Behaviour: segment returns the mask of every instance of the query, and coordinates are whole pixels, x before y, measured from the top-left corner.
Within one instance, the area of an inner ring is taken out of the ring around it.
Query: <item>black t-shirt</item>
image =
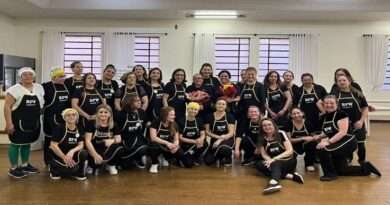
[[[162,83],[160,83],[160,86],[155,86],[155,87],[151,85],[148,84],[146,87],[144,87],[146,93],[150,101],[151,99],[151,98],[153,90],[157,90],[160,89],[164,90],[164,84]],[[156,94],[155,92],[154,94]]]
[[[165,127],[163,123],[158,119],[153,121],[150,127],[156,129],[157,135],[157,137],[161,138],[161,139],[170,141],[171,142],[173,141],[174,137],[170,132],[169,127]]]
[[[215,119],[214,115],[212,112],[206,119],[206,120],[205,124],[209,124],[210,130],[212,132],[217,135],[224,134],[228,133],[228,125],[230,124],[235,124],[235,118],[230,113],[226,113],[221,119]],[[225,128],[225,125],[223,125],[222,121],[228,122],[226,123],[228,124]],[[214,126],[214,131],[213,129]],[[222,124],[219,124],[220,123]]]
[[[337,111],[329,113],[325,113],[325,114],[321,116],[320,121],[323,128],[322,131],[327,134],[327,136],[331,138],[332,137],[339,131],[336,130],[331,131],[325,130],[324,129],[324,123],[327,122],[331,122],[338,127],[338,121],[345,118],[348,118],[348,114],[345,112],[341,110],[339,110]],[[351,126],[350,125],[348,131],[352,130],[351,129]],[[335,113],[336,112],[336,113],[335,117],[334,115]],[[333,118],[334,117],[334,121],[333,119],[332,121]]]
[[[164,93],[169,95],[169,98],[173,97],[175,94],[175,84],[171,82],[169,82],[165,85],[164,89]],[[181,84],[183,85],[176,85],[176,91],[185,91],[186,87],[185,84]]]
[[[314,133],[316,130],[315,128],[310,121],[306,120],[304,122],[304,127],[303,127],[300,129],[299,129],[295,127],[295,131],[303,131],[303,130],[305,127],[309,135]],[[292,120],[288,120],[290,121],[288,122],[286,127],[286,131],[292,134],[294,127]]]
[[[280,141],[273,140],[267,141],[265,138],[262,142],[262,145],[264,148],[267,154],[272,158],[277,156],[284,152],[286,149],[284,145],[284,142],[288,141],[288,139],[285,133],[286,132],[280,131],[278,133]],[[289,158],[288,156],[287,158]]]
[[[264,108],[266,91],[263,84],[259,82],[257,82],[253,85],[244,84],[241,90],[240,89],[240,94],[241,98],[239,104],[240,111],[244,112],[243,113],[243,114],[247,113],[248,108],[253,105],[258,107],[260,108],[262,112],[264,112]],[[253,95],[251,90],[253,90],[257,98],[257,100]]]
[[[73,98],[77,99],[82,100],[84,94],[82,93],[91,94],[96,94],[100,95],[101,98],[105,98],[104,95],[105,97],[104,93],[103,93],[97,89],[88,89],[84,88],[86,89],[80,89],[74,90],[76,91],[72,94],[72,98]],[[79,103],[81,103],[80,101]]]
[[[43,90],[44,88],[45,95],[44,93],[44,98],[45,102],[44,106],[46,106],[52,103],[54,96],[55,92],[54,87],[55,85],[56,90],[59,91],[63,91],[67,90],[66,86],[64,85],[58,84],[54,84],[54,83],[50,81],[42,84]],[[72,97],[68,95],[68,101],[70,107],[70,97]]]
[[[218,88],[221,84],[219,80],[218,79],[218,78],[211,76],[213,77],[207,78],[209,79],[204,79],[203,85],[212,87],[212,89],[214,89]]]
[[[70,78],[66,78],[64,82],[65,85],[69,91],[71,95],[72,95],[75,90],[81,89],[85,86],[83,86],[83,82],[80,78],[80,80],[74,80],[73,77],[68,77]]]
[[[276,113],[282,110],[285,104],[287,99],[286,98],[284,95],[285,92],[290,90],[284,85],[280,85],[279,87],[274,90],[268,87],[267,89],[267,93],[268,105],[271,110]]]
[[[292,98],[293,100],[299,91],[299,87],[295,84],[293,84],[291,88],[287,88],[290,92]]]
[[[109,129],[109,127],[102,127],[96,128],[94,124],[90,123],[88,123],[85,129],[86,134],[87,133],[93,133],[92,140],[101,140],[108,139],[112,138],[117,135],[120,135],[120,130],[115,124],[113,128]]]
[[[114,80],[111,81],[111,84],[105,84],[101,81],[103,80],[98,80],[96,84],[96,88],[101,92],[99,93],[104,93],[104,95],[107,101],[107,104],[114,108],[115,93],[116,93],[119,88],[119,87],[118,83]]]
[[[319,99],[323,100],[324,97],[328,94],[326,90],[323,86],[316,84],[314,84],[313,88],[313,92],[312,90],[311,93],[315,92],[315,93]],[[300,102],[301,96],[302,98],[303,93],[308,94],[310,94],[305,91],[304,90],[303,85],[297,90],[296,94],[293,99],[293,105],[297,107]]]
[[[338,99],[338,109],[342,110],[347,113],[352,123],[356,122],[356,121],[360,120],[361,116],[361,110],[358,108],[363,108],[368,107],[368,103],[366,99],[362,94],[355,91],[347,92],[345,92],[337,90],[336,92],[331,94],[334,94]],[[356,102],[358,107],[354,107],[353,104],[356,104]],[[353,96],[354,100],[351,98]],[[346,100],[343,98],[347,98]]]
[[[238,121],[238,124],[236,132],[236,137],[238,138],[242,138],[245,136],[250,136],[252,139],[257,139],[258,135],[259,135],[259,130],[260,126],[258,121],[256,122],[251,122],[251,120],[246,118],[245,119]],[[251,126],[252,124],[252,128],[257,127],[255,130],[251,130]],[[252,133],[252,131],[256,131],[256,133]],[[254,138],[255,134],[257,137],[255,138]]]
[[[211,127],[216,120],[221,121],[219,120],[224,120],[225,118],[225,116],[228,123],[229,124],[235,124],[235,118],[230,113],[226,113],[226,115],[220,119],[215,119],[214,115],[212,112],[211,114],[207,116],[205,123],[206,124],[210,124]]]
[[[123,98],[125,94],[125,89],[127,92],[128,93],[137,93],[140,98],[145,97],[143,96],[147,96],[147,94],[143,87],[139,85],[137,85],[134,87],[130,89],[128,87],[126,90],[126,85],[124,85],[118,89],[115,95],[115,99],[116,98],[122,99]]]
[[[142,136],[145,128],[146,119],[145,121],[146,116],[144,111],[142,109],[138,109],[137,112],[133,111],[128,112],[122,111],[121,111],[116,114],[116,121],[118,126],[121,131],[122,134],[131,133],[132,133],[137,136]],[[127,130],[123,130],[126,129],[125,124],[125,123],[130,120]]]
[[[80,129],[72,130],[68,130],[66,131],[65,125],[61,125],[54,128],[53,133],[51,140],[55,142],[59,143],[59,147],[64,154],[66,154],[72,149],[79,145],[78,144],[78,143],[84,140],[84,132]]]
[[[195,124],[196,126],[199,130],[200,131],[204,131],[205,129],[203,120],[199,117],[196,117],[196,122],[194,121],[187,121],[187,127],[195,127]],[[184,134],[183,133],[185,127],[185,123],[186,119],[184,118],[182,118],[178,120],[177,123],[179,129],[178,130],[180,134]]]
[[[360,91],[360,92],[364,92],[363,91],[361,87],[358,83],[354,82],[351,82],[351,86],[356,89]],[[335,82],[332,86],[330,93],[334,93],[338,91],[339,89],[336,83]]]

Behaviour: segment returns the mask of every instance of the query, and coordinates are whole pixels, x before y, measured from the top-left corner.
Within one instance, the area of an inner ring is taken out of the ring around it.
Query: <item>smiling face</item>
[[[253,70],[247,70],[246,73],[247,82],[253,83],[256,82],[257,78],[257,73]]]
[[[171,123],[174,122],[175,122],[175,112],[176,111],[172,110],[168,113],[167,117],[167,121]]]
[[[78,114],[75,112],[71,112],[64,115],[64,121],[68,124],[76,124],[78,119]]]
[[[273,84],[277,83],[278,77],[277,73],[276,72],[272,72],[269,76],[268,78],[268,82],[271,84]]]
[[[338,87],[342,89],[346,89],[350,87],[351,83],[348,78],[344,75],[341,75],[337,77],[337,83]]]
[[[134,73],[129,73],[131,74],[128,74],[126,82],[127,85],[132,86],[136,84],[136,77]]]
[[[203,82],[204,82],[203,77],[199,74],[197,74],[193,76],[193,81],[196,87],[198,87],[202,86]]]
[[[258,108],[253,106],[250,106],[248,109],[248,115],[249,119],[254,120],[258,120],[260,117],[260,112]]]
[[[159,81],[161,78],[161,72],[158,70],[156,69],[150,72],[150,79],[154,81]]]
[[[187,110],[188,116],[195,117],[196,117],[199,111],[198,109],[194,108],[188,108]]]
[[[261,126],[264,133],[268,135],[272,135],[275,131],[275,128],[273,124],[270,120],[264,120],[263,122],[262,120]]]
[[[294,79],[293,74],[290,72],[285,72],[283,75],[283,79],[285,83],[289,83],[293,81]]]
[[[299,109],[298,108],[294,108],[291,112],[291,118],[294,120],[302,120],[304,116],[304,113]]]
[[[226,111],[227,104],[225,100],[219,100],[216,102],[215,109],[216,107],[216,111],[220,111],[221,112]]]
[[[241,70],[240,75],[241,81],[245,82],[247,77],[246,74],[246,70]]]
[[[107,80],[112,80],[115,75],[116,71],[115,73],[115,69],[111,68],[107,68],[107,70],[106,68],[103,74],[103,78]]]
[[[142,68],[144,67],[138,66],[137,65],[134,69],[134,72],[137,78],[142,78],[144,76],[145,72],[146,71]]]
[[[184,80],[185,76],[185,73],[184,72],[180,70],[181,71],[177,71],[174,75],[174,77],[176,84],[182,84]]]
[[[103,122],[108,122],[111,116],[111,115],[110,111],[105,108],[100,108],[97,113],[97,119],[98,119]]]
[[[23,72],[21,75],[21,82],[25,84],[32,84],[34,81],[34,74],[31,72]]]
[[[313,84],[313,80],[311,76],[304,76],[302,79],[302,84],[307,87],[311,86]]]
[[[228,74],[225,72],[224,72],[220,74],[219,77],[221,83],[224,84],[229,84],[230,83],[230,79]]]
[[[90,75],[87,75],[85,80],[85,84],[90,87],[94,87],[96,83],[96,79],[94,75],[88,74]]]
[[[329,113],[332,112],[336,111],[337,109],[337,103],[336,98],[332,98],[328,97],[324,99],[324,107],[325,111]]]
[[[212,68],[209,66],[204,66],[201,70],[200,74],[204,77],[202,78],[206,78],[207,79],[211,77],[212,73]]]
[[[134,99],[132,107],[133,110],[137,110],[141,108],[142,104],[140,99],[138,96]]]
[[[81,75],[83,70],[83,65],[80,63],[76,63],[74,67],[75,68],[72,68],[73,73],[76,75]]]

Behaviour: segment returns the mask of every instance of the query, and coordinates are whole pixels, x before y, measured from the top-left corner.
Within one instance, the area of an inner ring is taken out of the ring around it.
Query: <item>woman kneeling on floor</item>
[[[278,181],[283,178],[291,179],[296,182],[303,184],[304,182],[303,177],[296,172],[295,173],[296,165],[297,161],[293,154],[293,149],[292,145],[284,131],[279,131],[277,125],[272,119],[266,118],[261,120],[260,127],[260,132],[259,147],[261,155],[263,159],[257,162],[256,166],[257,170],[267,176],[271,176],[270,180],[263,192],[264,194],[268,194],[279,191],[282,187]]]
[[[65,177],[69,176],[73,177],[78,180],[86,180],[85,172],[86,162],[88,155],[87,151],[83,149],[84,145],[83,138],[83,133],[78,129],[77,124],[79,117],[77,110],[70,108],[68,108],[62,111],[62,116],[65,122],[65,125],[60,125],[54,129],[52,138],[50,144],[50,148],[52,152],[52,156],[50,162],[50,178],[54,180],[61,179],[61,177]]]

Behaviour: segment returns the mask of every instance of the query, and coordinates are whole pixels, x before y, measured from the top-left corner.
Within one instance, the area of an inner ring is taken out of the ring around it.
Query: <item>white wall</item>
[[[329,88],[332,83],[333,71],[339,67],[346,67],[351,71],[354,77],[363,87],[368,98],[372,100],[390,99],[390,91],[376,91],[374,92],[367,90],[363,58],[363,49],[362,34],[378,33],[379,34],[390,34],[390,22],[368,22],[364,23],[358,22],[331,23],[327,22],[308,22],[296,23],[286,22],[282,23],[278,22],[234,21],[226,20],[220,20],[216,21],[206,20],[182,20],[176,21],[168,20],[160,21],[152,20],[148,21],[134,20],[108,20],[46,19],[20,19],[16,21],[15,34],[16,44],[15,51],[19,55],[37,58],[39,68],[41,55],[41,42],[40,31],[47,29],[55,29],[69,31],[99,31],[110,28],[159,28],[168,30],[169,34],[162,43],[161,48],[161,67],[164,71],[164,79],[168,79],[172,70],[178,67],[182,67],[190,71],[192,68],[192,33],[202,32],[219,33],[228,33],[232,34],[237,33],[261,33],[265,34],[284,33],[315,33],[320,35],[319,40],[319,76],[316,76],[316,81],[321,84]],[[178,24],[178,30],[174,29],[174,24]]]
[[[14,43],[15,37],[14,39],[15,29],[14,20],[0,14],[0,53],[13,54],[15,53],[15,49],[16,47]]]

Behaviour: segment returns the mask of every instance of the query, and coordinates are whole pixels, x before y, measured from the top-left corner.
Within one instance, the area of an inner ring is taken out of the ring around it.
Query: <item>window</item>
[[[102,68],[102,35],[96,34],[89,34],[66,34],[64,44],[64,64],[65,72],[67,76],[71,75],[72,73],[70,66],[73,61],[80,61],[83,65],[83,73],[91,72],[95,74],[99,80],[100,79]]]
[[[249,38],[231,37],[217,37],[215,40],[215,53],[216,67],[215,72],[218,73],[222,70],[228,70],[231,74],[232,77],[231,80],[236,82],[240,80],[239,79],[240,70],[248,68],[249,62],[249,47],[250,40]]]
[[[262,82],[267,73],[271,70],[275,70],[282,75],[288,69],[289,57],[289,38],[260,38],[259,49],[259,71],[260,69],[259,76]]]
[[[143,65],[147,69],[155,67],[159,67],[160,61],[160,37],[140,36],[136,36],[135,39],[135,45],[134,56],[135,54],[134,65],[139,64]]]
[[[383,89],[390,90],[390,39],[388,39],[388,51],[387,64],[385,73],[385,77]]]

